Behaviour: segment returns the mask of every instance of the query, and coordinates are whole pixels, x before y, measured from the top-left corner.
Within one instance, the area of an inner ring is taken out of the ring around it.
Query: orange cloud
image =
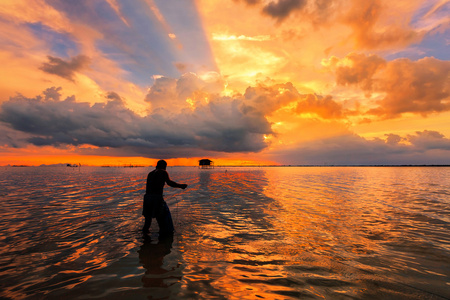
[[[323,59],[323,65],[331,67],[335,69],[336,79],[336,83],[339,85],[356,85],[367,91],[372,90],[373,78],[377,70],[378,70],[386,66],[386,61],[382,58],[376,55],[367,55],[360,53],[350,53],[343,59],[339,59],[335,57],[331,57],[328,61]]]
[[[416,1],[406,3],[403,1],[393,5],[387,5],[386,1],[378,0],[369,0],[367,1],[354,1],[350,10],[347,14],[343,16],[342,21],[352,28],[353,32],[351,36],[355,42],[355,46],[360,49],[377,49],[390,48],[394,46],[405,46],[418,41],[423,37],[424,32],[418,32],[407,25],[410,21],[415,10],[410,7],[417,8],[418,5]]]
[[[333,89],[331,79],[317,67],[325,56],[334,55],[345,56],[351,51],[369,49],[392,51],[418,41],[427,30],[413,28],[410,21],[421,5],[420,1],[409,1],[403,0],[388,4],[387,0],[351,1],[232,1],[226,2],[212,0],[199,0],[199,6],[216,61],[221,73],[228,82],[230,89],[241,90],[268,76],[278,82],[291,82],[303,92],[325,94],[330,93]],[[378,65],[377,56],[373,56],[375,61],[371,63],[366,60],[366,72],[373,73]],[[267,14],[269,7],[280,8],[279,13]],[[372,85],[371,80],[359,84]],[[234,17],[238,11],[240,18]],[[220,10],[220,14],[213,13]],[[347,72],[346,76],[353,76]]]
[[[106,1],[116,13],[122,21],[125,24],[129,27],[131,26],[125,17],[122,13],[119,5],[116,0],[106,0]]]
[[[17,25],[25,22],[32,23],[41,23],[59,32],[71,32],[71,24],[65,17],[63,14],[49,5],[43,0],[28,1],[26,0],[6,0],[1,2],[0,7],[0,15],[6,19]]]
[[[310,94],[305,96],[302,100],[297,103],[296,112],[301,114],[302,113],[313,113],[325,119],[340,119],[344,117],[344,113],[343,106],[339,103],[333,100],[331,95],[324,96],[326,97]]]
[[[412,61],[408,59],[398,59],[388,63],[380,80],[379,89],[387,94],[382,100],[378,101],[379,107],[368,112],[386,117],[395,117],[407,112],[417,113],[425,116],[434,112],[442,112],[450,110],[450,62],[428,57],[416,61]]]
[[[383,49],[395,46],[404,46],[419,41],[430,28],[422,31],[412,28],[409,24],[416,11],[421,6],[421,1],[415,0],[400,0],[395,2],[384,0],[375,0],[361,1],[357,0],[347,1],[332,0],[328,1],[284,0],[263,1],[247,0],[241,0],[251,7],[257,7],[262,14],[270,17],[277,21],[278,25],[300,23],[293,19],[298,19],[311,24],[314,30],[325,28],[332,33],[331,25],[335,27],[338,23],[343,24],[352,29],[348,37],[355,43],[351,46],[361,49]],[[428,15],[433,12],[434,7]]]
[[[450,110],[450,87],[449,83],[450,73],[450,62],[428,57],[415,61],[404,58],[388,62],[377,56],[352,53],[343,59],[332,58],[324,64],[333,66],[336,77],[336,82],[341,85],[354,85],[369,93],[373,92],[382,93],[381,98],[375,102],[377,107],[368,110],[368,114],[389,118],[399,117],[402,113],[417,113],[425,116],[435,112],[442,112]]]
[[[261,83],[254,87],[248,87],[244,95],[245,99],[245,103],[252,106],[257,109],[265,115],[270,115],[280,108],[290,103],[299,99],[300,95],[292,83],[289,82],[284,84],[265,85]]]
[[[96,42],[103,36],[96,29],[69,19],[68,16],[41,0],[29,2],[29,1],[19,0],[15,1],[2,1],[0,5],[0,38],[2,45],[0,52],[0,77],[6,79],[0,82],[0,102],[5,101],[19,93],[29,97],[40,93],[44,87],[55,86],[62,87],[65,96],[75,95],[88,101],[93,102],[103,101],[105,93],[112,90],[121,94],[126,100],[127,105],[140,113],[145,111],[145,89],[127,80],[127,72],[121,68],[117,62],[106,56],[96,46]],[[54,45],[46,39],[47,35],[38,35],[30,28],[35,25],[50,31],[54,34],[66,37],[79,47],[79,53],[74,53],[72,49],[67,53],[70,59],[55,56],[52,49]],[[49,73],[57,76],[44,76]],[[110,1],[110,5],[116,3],[116,1]]]

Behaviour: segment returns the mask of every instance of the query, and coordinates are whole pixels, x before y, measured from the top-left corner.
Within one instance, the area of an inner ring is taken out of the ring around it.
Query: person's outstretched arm
[[[166,182],[170,187],[185,189],[187,186],[187,184],[179,184],[175,182],[170,179],[168,173],[166,172],[167,175]]]

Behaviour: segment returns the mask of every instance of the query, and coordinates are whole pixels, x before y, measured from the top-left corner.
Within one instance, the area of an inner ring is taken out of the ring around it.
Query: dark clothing
[[[144,197],[143,210],[142,214],[146,217],[155,218],[162,213],[164,200],[162,195],[150,194],[145,193]]]
[[[152,218],[156,218],[159,228],[159,235],[164,236],[173,234],[174,228],[172,219],[170,211],[165,201],[159,202],[157,210],[145,211],[145,209],[149,207],[148,204],[146,207],[146,200],[144,196],[144,210],[143,215],[145,216],[144,232],[148,231],[151,225]]]

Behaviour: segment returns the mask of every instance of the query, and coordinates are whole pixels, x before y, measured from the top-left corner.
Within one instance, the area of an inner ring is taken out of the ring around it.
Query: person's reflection
[[[173,240],[173,236],[169,236],[162,239],[159,239],[157,243],[152,242],[152,239],[148,236],[144,234],[144,243],[138,251],[139,255],[139,260],[140,262],[146,270],[145,274],[142,279],[143,285],[145,287],[168,287],[165,281],[168,277],[163,275],[171,271],[163,268],[163,263],[164,257],[170,253],[171,251]]]

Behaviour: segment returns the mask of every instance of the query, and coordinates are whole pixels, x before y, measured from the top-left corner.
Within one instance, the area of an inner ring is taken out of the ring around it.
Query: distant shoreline
[[[216,168],[233,167],[450,167],[450,165],[228,165],[224,166],[215,166]]]
[[[216,165],[215,168],[227,168],[250,167],[256,168],[265,167],[450,167],[450,165],[422,164],[412,164],[390,165],[379,164],[363,165],[362,164],[356,165],[341,165],[337,164],[335,165]],[[150,168],[155,166],[146,166],[138,165],[134,166],[127,165],[119,166],[115,165],[111,165],[95,166],[86,165],[81,167],[94,167],[117,168]],[[26,165],[4,165],[3,167],[21,168],[28,167],[38,167],[36,168],[45,167],[57,167],[66,168],[70,167],[72,168],[75,166],[57,165],[42,165],[38,166]],[[168,166],[171,167],[179,167],[196,168],[199,166],[183,166]]]

